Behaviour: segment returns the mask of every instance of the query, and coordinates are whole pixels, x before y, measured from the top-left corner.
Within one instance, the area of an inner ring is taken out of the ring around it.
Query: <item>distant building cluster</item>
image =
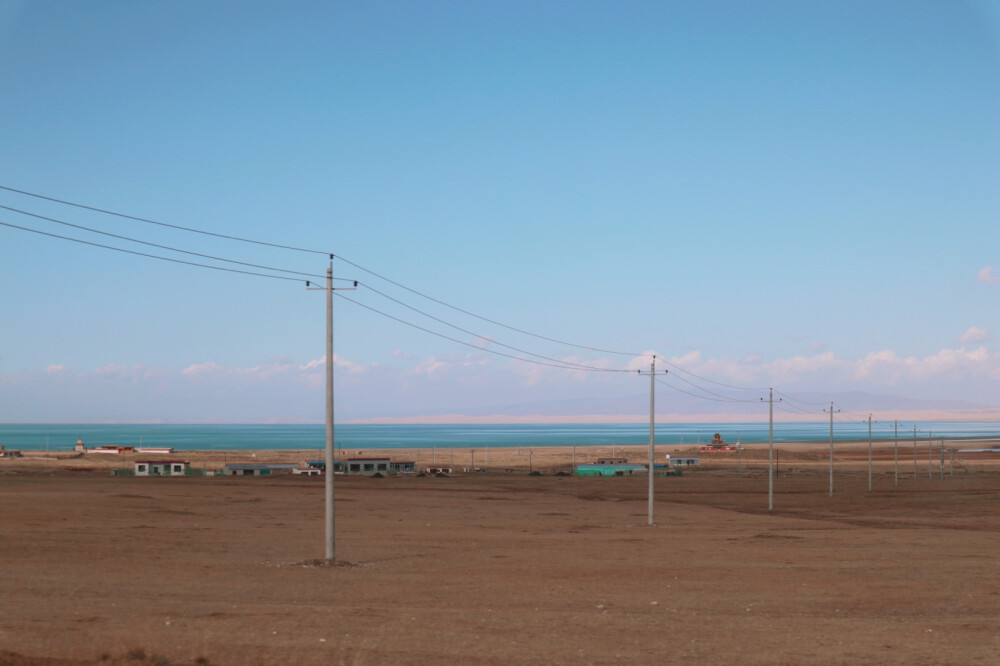
[[[598,458],[595,463],[577,465],[575,472],[576,476],[599,476],[603,477],[645,475],[649,475],[649,465],[642,463],[629,463],[626,458],[616,457],[608,457],[606,458]],[[654,469],[667,467],[678,468],[700,465],[699,457],[682,457],[678,456],[672,457],[668,454],[665,459],[665,464],[654,464]]]
[[[221,471],[191,469],[189,461],[150,459],[143,459],[134,461],[131,469],[123,468],[113,469],[113,474],[121,476],[172,477],[196,475],[254,477],[285,475],[322,476],[326,470],[326,463],[322,460],[307,460],[304,466],[297,463],[277,463],[237,462],[225,464]],[[390,458],[351,458],[344,461],[334,461],[333,473],[359,476],[392,475],[412,473],[416,472],[416,463],[412,461],[395,461]],[[133,447],[97,447],[88,451],[96,453],[97,449],[111,448],[123,449],[114,453],[134,452],[125,450]]]

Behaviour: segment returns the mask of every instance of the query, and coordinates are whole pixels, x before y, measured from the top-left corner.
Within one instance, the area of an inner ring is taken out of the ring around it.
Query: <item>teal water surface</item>
[[[69,450],[79,437],[89,447],[100,445],[158,446],[186,450],[322,449],[325,445],[325,427],[321,425],[46,424],[0,424],[0,444],[9,449],[28,450]],[[428,425],[338,424],[335,430],[335,444],[340,449],[449,448],[636,445],[649,442],[649,424]],[[706,444],[717,431],[730,443],[768,442],[768,423],[738,424],[685,424],[657,423],[656,444]],[[1000,436],[1000,422],[920,422],[899,425],[899,439],[911,440],[916,426],[918,439],[941,438]],[[829,423],[775,423],[774,438],[775,442],[829,441]],[[860,423],[835,423],[835,440],[868,440],[868,425]],[[872,438],[881,441],[894,439],[892,422],[874,424]]]

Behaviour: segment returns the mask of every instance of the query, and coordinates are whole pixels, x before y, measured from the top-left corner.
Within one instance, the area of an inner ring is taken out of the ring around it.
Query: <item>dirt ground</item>
[[[941,476],[936,452],[930,480],[926,447],[919,450],[917,479],[910,449],[901,449],[899,486],[895,485],[892,447],[877,450],[872,492],[868,491],[866,447],[839,453],[833,498],[822,448],[780,452],[773,511],[767,511],[766,446],[740,456],[717,454],[702,454],[702,465],[678,477],[656,478],[655,527],[647,526],[647,477],[591,478],[555,476],[566,459],[534,453],[532,463],[549,464],[545,476],[530,476],[517,459],[491,462],[517,471],[380,479],[337,477],[337,566],[323,566],[323,478],[302,476],[149,478],[113,477],[93,458],[0,460],[0,664],[426,664],[679,663],[738,664],[1000,664],[1000,468],[994,456],[963,456]]]

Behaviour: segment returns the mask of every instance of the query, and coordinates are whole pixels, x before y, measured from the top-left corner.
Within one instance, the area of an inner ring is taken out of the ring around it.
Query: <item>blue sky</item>
[[[632,354],[654,351],[704,388],[777,386],[794,395],[860,391],[1000,406],[1000,15],[995,2],[547,3],[150,3],[84,2],[6,2],[0,9],[0,185],[184,226],[327,251],[448,303],[545,337]],[[323,297],[299,284],[168,264],[0,227],[0,421],[106,420],[322,420]],[[646,360],[574,348],[493,326],[420,298],[338,260],[334,270],[481,336],[450,330],[363,288],[350,296],[367,305],[470,343],[469,347],[423,333],[348,303],[337,303],[338,412],[343,419],[468,411],[503,412],[503,406],[557,400],[621,398],[645,390],[632,374],[558,370],[488,353],[510,348],[604,368],[635,368]],[[0,191],[0,205],[187,250],[322,274],[325,258],[181,233]],[[138,249],[0,208],[0,222]]]

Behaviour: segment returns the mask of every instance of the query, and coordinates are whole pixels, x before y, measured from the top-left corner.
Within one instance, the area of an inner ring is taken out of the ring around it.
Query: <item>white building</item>
[[[186,461],[148,461],[134,461],[134,470],[135,476],[185,476],[189,463]]]
[[[376,473],[387,474],[390,470],[390,458],[349,458],[346,467],[348,475],[372,475]]]

